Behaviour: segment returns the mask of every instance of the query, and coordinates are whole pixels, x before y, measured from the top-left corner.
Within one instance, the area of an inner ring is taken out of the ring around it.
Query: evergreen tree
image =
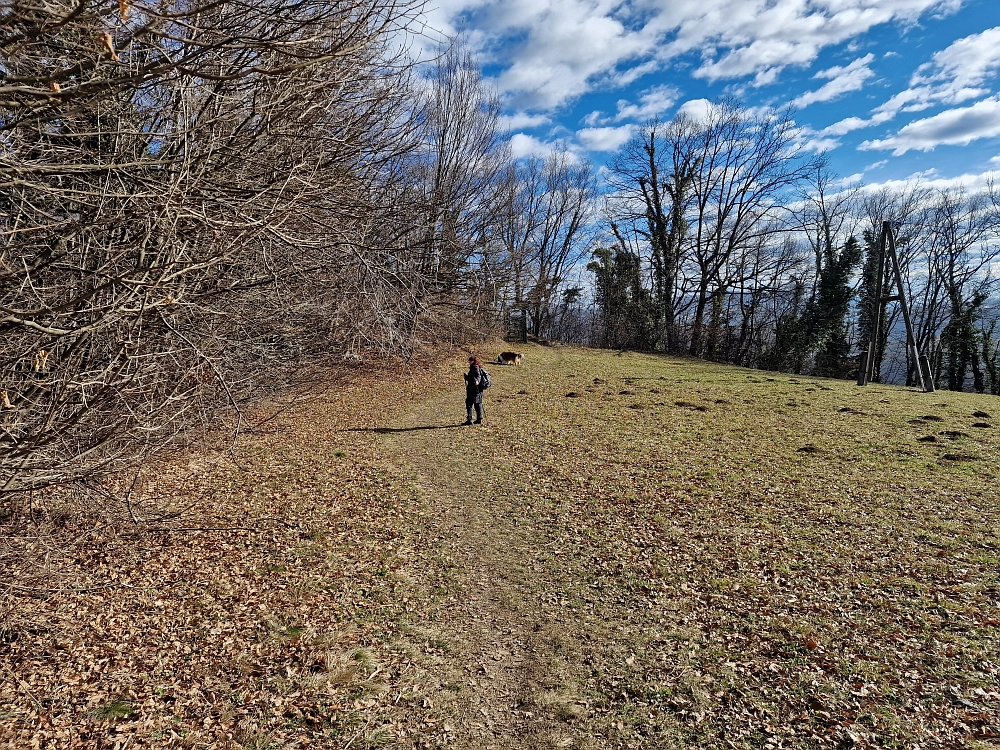
[[[776,323],[775,347],[769,358],[771,368],[801,373],[807,370],[812,360],[812,374],[827,377],[846,377],[850,370],[847,316],[854,293],[850,280],[861,260],[862,250],[856,238],[850,237],[840,250],[829,244],[820,252],[821,268],[812,294],[803,306],[805,282],[797,278],[793,305]]]
[[[984,348],[982,333],[976,329],[976,322],[982,317],[983,309],[987,296],[985,292],[977,291],[966,304],[956,304],[958,313],[953,315],[943,330],[941,336],[943,363],[949,390],[962,391],[970,368],[973,376],[973,388],[978,394],[986,391],[985,374],[982,369]]]
[[[986,369],[988,381],[987,388],[992,395],[1000,395],[1000,340],[995,337],[998,321],[994,319],[983,323],[980,332],[983,364]]]
[[[762,368],[770,370],[800,372],[802,355],[803,317],[804,299],[806,292],[806,282],[800,275],[791,278],[792,286],[791,299],[787,308],[776,317],[773,344],[763,355],[761,359]]]
[[[817,289],[816,296],[806,314],[806,339],[808,348],[816,353],[813,375],[842,378],[848,374],[851,368],[849,363],[850,345],[847,339],[848,332],[847,317],[850,304],[854,294],[851,284],[851,278],[862,257],[862,248],[855,237],[850,237],[838,253],[831,246],[826,254]]]

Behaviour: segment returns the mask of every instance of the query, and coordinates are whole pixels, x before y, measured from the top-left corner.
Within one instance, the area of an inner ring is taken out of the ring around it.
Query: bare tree
[[[589,239],[585,231],[591,223],[595,190],[593,172],[589,163],[575,164],[566,153],[556,151],[547,157],[542,166],[542,189],[537,221],[533,235],[534,255],[532,287],[526,295],[532,306],[533,333],[538,336],[551,324],[556,305],[557,296],[567,278],[567,274],[587,253]]]
[[[420,179],[423,184],[423,215],[416,240],[420,250],[420,273],[432,280],[430,303],[457,303],[463,315],[483,288],[482,267],[474,261],[483,261],[483,245],[501,202],[505,171],[509,161],[509,149],[500,125],[500,104],[498,96],[484,85],[481,70],[469,51],[456,41],[444,50],[437,61],[428,99],[423,150],[420,166]],[[459,298],[451,299],[454,292],[459,292]]]
[[[960,189],[940,191],[928,208],[930,235],[927,251],[930,266],[936,279],[929,280],[929,286],[937,279],[947,305],[948,321],[941,331],[942,345],[938,365],[946,370],[948,389],[962,390],[970,367],[973,375],[973,387],[979,392],[985,391],[985,377],[981,361],[982,349],[978,341],[976,325],[983,314],[984,304],[996,287],[997,279],[991,273],[992,264],[1000,255],[1000,207],[993,192],[971,192]]]
[[[684,262],[693,184],[698,164],[698,125],[683,115],[668,123],[650,122],[626,144],[609,166],[611,188],[614,192],[609,204],[609,216],[621,244],[626,243],[625,234],[633,237],[648,247],[652,275],[653,293],[658,317],[657,326],[662,332],[662,344],[667,351],[677,351],[679,347],[677,319],[683,305],[684,293],[681,272]]]
[[[827,259],[852,236],[856,236],[860,222],[859,205],[861,186],[856,184],[844,186],[839,184],[837,177],[829,168],[828,161],[824,155],[809,165],[808,179],[796,205],[792,207],[794,225],[804,236],[813,253],[815,261],[814,290],[821,275]]]
[[[252,365],[266,359],[274,339],[293,332],[296,316],[274,326],[275,294],[312,287],[322,275],[341,277],[348,266],[392,282],[391,269],[377,268],[358,240],[377,234],[348,231],[324,238],[319,228],[344,222],[344,229],[361,229],[374,218],[371,208],[399,156],[392,140],[408,131],[405,69],[386,55],[388,35],[405,24],[416,6],[371,0],[339,4],[274,0],[266,3],[9,3],[0,8],[4,65],[0,88],[0,181],[3,187],[0,259],[0,325],[5,339],[0,362],[0,490],[10,492],[82,476],[97,467],[113,467],[155,447],[220,400],[238,401],[237,387],[253,388]]]
[[[722,298],[732,283],[744,274],[730,262],[740,248],[776,231],[775,217],[787,206],[790,191],[806,177],[811,168],[796,143],[794,123],[787,114],[773,112],[755,113],[727,101],[710,107],[704,122],[699,123],[695,176],[692,183],[691,236],[695,294],[690,353],[697,356],[703,353],[707,324],[717,327]]]
[[[491,229],[492,245],[495,250],[495,264],[500,273],[506,292],[504,302],[518,306],[525,302],[529,291],[534,283],[537,254],[536,232],[543,220],[542,215],[544,195],[544,170],[542,158],[529,157],[520,161],[510,160],[505,170],[496,223]]]

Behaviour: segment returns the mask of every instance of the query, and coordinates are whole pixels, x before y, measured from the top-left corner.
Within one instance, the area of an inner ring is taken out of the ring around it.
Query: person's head
[[[476,367],[480,367],[481,363],[478,357],[474,356],[469,356],[469,362],[470,368],[474,366]]]

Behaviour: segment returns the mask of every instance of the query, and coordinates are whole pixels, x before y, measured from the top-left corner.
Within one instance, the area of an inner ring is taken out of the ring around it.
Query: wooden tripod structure
[[[929,361],[926,356],[919,352],[905,295],[892,226],[889,221],[883,222],[878,244],[879,262],[875,289],[876,297],[872,317],[872,325],[868,348],[863,355],[857,382],[859,386],[866,385],[872,378],[875,365],[875,354],[878,343],[885,304],[892,301],[899,302],[906,330],[908,356],[915,365],[918,382],[924,392],[935,392]],[[884,277],[887,260],[891,263],[890,295],[883,295]],[[891,294],[893,282],[896,288],[897,294]]]

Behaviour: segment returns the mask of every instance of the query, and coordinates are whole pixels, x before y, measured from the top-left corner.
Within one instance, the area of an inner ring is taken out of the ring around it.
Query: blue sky
[[[696,115],[703,101],[731,95],[747,106],[795,107],[794,117],[809,148],[828,151],[832,168],[844,177],[875,184],[919,177],[930,184],[981,183],[1000,166],[1000,3],[992,0],[608,0],[438,0],[428,12],[429,24],[447,35],[461,34],[481,58],[487,77],[501,93],[516,155],[543,154],[558,144],[598,164],[605,162],[641,123],[652,117],[668,119],[682,109]]]

